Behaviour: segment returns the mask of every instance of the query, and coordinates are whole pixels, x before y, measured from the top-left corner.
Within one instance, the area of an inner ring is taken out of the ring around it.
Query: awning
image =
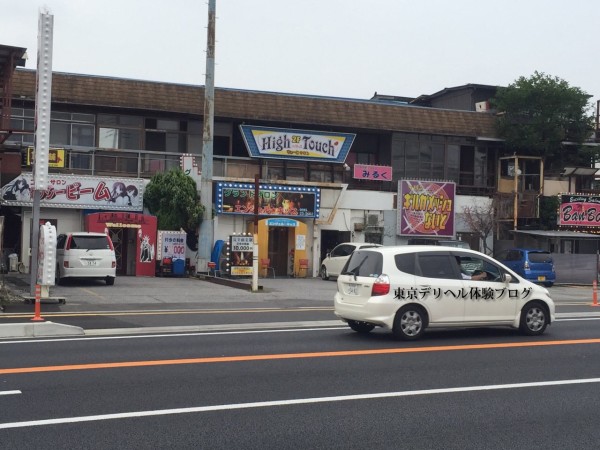
[[[511,232],[520,234],[524,234],[542,237],[553,238],[578,239],[600,239],[600,234],[583,233],[579,232],[563,230],[510,230]]]

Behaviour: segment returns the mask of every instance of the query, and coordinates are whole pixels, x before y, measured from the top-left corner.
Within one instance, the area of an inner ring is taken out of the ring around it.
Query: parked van
[[[516,248],[503,251],[494,258],[499,261],[529,281],[551,287],[556,280],[556,276],[553,259],[550,252],[538,249]]]
[[[87,278],[104,279],[107,285],[114,285],[116,274],[116,258],[112,241],[106,234],[89,232],[75,232],[66,234],[62,234],[57,237],[57,258],[56,283],[60,284],[67,278]]]

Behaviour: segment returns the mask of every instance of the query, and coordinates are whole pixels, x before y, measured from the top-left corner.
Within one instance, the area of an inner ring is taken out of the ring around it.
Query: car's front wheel
[[[348,320],[348,324],[351,329],[359,333],[368,333],[374,329],[375,325],[366,322],[358,321]]]
[[[423,334],[427,325],[427,315],[423,308],[417,305],[406,305],[399,310],[396,314],[393,327],[393,333],[395,337],[404,340],[414,340],[420,338]]]
[[[549,322],[549,318],[545,307],[539,302],[530,302],[524,306],[521,312],[520,330],[524,335],[535,336],[543,334]]]
[[[321,279],[324,280],[329,280],[329,277],[327,271],[326,266],[323,265],[321,268],[320,273]]]

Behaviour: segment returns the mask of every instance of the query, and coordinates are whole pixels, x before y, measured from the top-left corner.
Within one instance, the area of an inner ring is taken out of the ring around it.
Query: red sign
[[[600,196],[596,195],[576,194],[562,194],[560,197],[560,204],[558,222],[559,226],[594,227],[600,226]]]
[[[363,179],[381,181],[392,181],[392,166],[367,165],[359,164],[355,164],[353,170],[353,178],[358,179]]]

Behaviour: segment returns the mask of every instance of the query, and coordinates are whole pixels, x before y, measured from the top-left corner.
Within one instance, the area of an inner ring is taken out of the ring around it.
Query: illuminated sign
[[[264,216],[319,217],[320,205],[320,192],[318,188],[299,186],[265,185],[260,184],[259,190],[258,214]],[[253,184],[228,183],[217,183],[216,198],[216,204],[217,212],[221,214],[235,214],[254,215],[255,204],[254,200],[255,188]]]
[[[455,192],[456,186],[454,182],[445,182],[410,180],[401,180],[398,184],[398,207],[397,234],[403,236],[454,236]]]
[[[240,125],[240,129],[250,156],[252,157],[324,162],[343,163],[350,149],[356,135],[354,134],[274,128],[244,125]]]
[[[229,242],[230,250],[230,274],[236,276],[248,276],[253,274],[253,255],[254,241],[252,235],[232,235]]]
[[[65,168],[65,149],[51,148],[50,147],[48,157],[48,167],[52,167]],[[27,165],[30,166],[34,163],[34,158],[35,152],[33,147],[28,147],[27,152]]]

